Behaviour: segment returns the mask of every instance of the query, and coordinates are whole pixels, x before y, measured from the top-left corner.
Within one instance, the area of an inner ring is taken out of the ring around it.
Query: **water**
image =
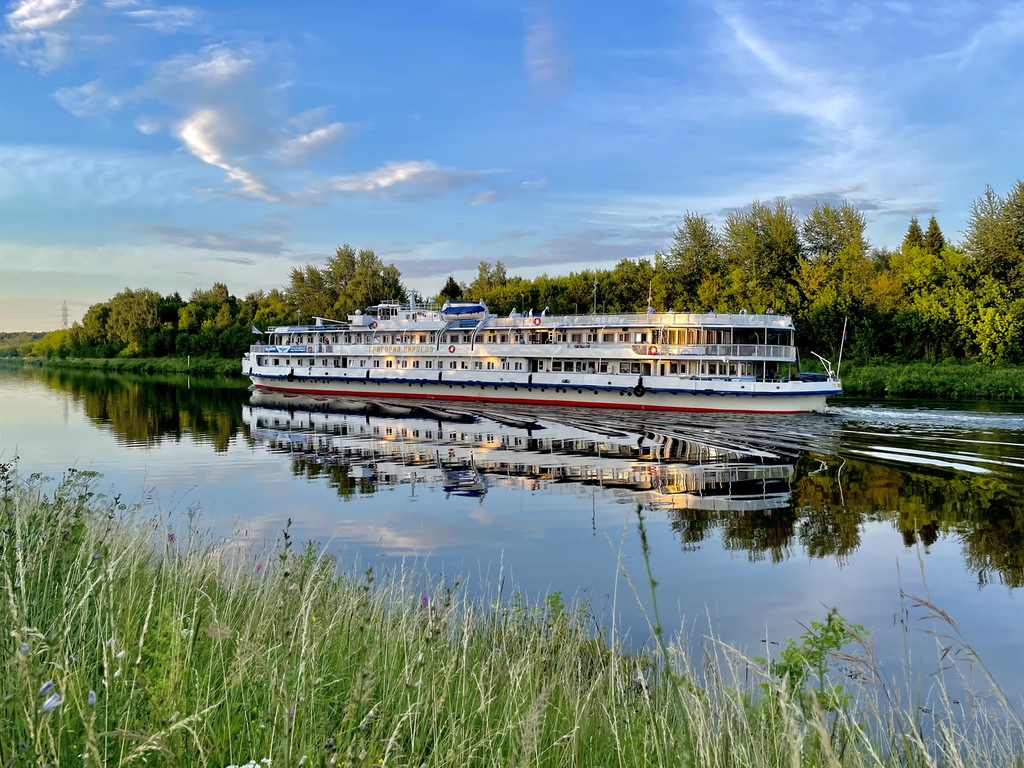
[[[662,624],[683,629],[693,644],[710,633],[754,656],[803,631],[799,623],[823,619],[828,605],[873,631],[878,655],[890,673],[901,678],[906,658],[913,659],[912,684],[932,696],[939,653],[929,629],[945,630],[903,594],[926,596],[949,613],[1012,698],[1024,695],[1024,675],[1018,661],[1022,615],[1018,590],[1024,580],[1024,410],[1018,407],[847,401],[822,414],[791,416],[652,414],[566,409],[546,411],[489,406],[480,409],[391,403],[382,409],[356,401],[251,395],[239,382],[0,369],[0,462],[19,456],[20,471],[59,477],[69,466],[101,472],[100,489],[129,501],[145,501],[175,524],[196,513],[214,536],[230,535],[255,547],[278,538],[290,518],[293,540],[323,542],[347,564],[384,568],[410,561],[432,577],[490,593],[515,587],[533,598],[553,590],[588,601],[598,624],[607,627],[613,616],[635,646],[650,643],[652,593],[639,543],[638,508],[646,529]]]

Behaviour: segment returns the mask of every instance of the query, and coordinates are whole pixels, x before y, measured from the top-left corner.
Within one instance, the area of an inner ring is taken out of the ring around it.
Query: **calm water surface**
[[[663,624],[683,629],[694,642],[709,632],[756,655],[767,641],[783,641],[833,606],[874,632],[877,652],[891,674],[902,678],[901,660],[911,655],[915,683],[931,696],[938,655],[931,622],[900,593],[926,595],[950,614],[1014,700],[1024,695],[1024,673],[1019,663],[1024,618],[1018,589],[1024,582],[1024,409],[1007,407],[850,401],[804,416],[655,415],[567,409],[546,411],[509,408],[371,407],[356,401],[251,394],[237,382],[0,369],[0,462],[19,456],[20,472],[60,476],[69,466],[101,472],[100,489],[130,501],[145,500],[174,520],[200,511],[207,529],[259,543],[277,538],[290,517],[294,539],[324,541],[346,561],[383,567],[410,559],[430,574],[494,593],[501,577],[532,597],[553,590],[589,600],[598,621],[607,624],[613,615],[638,644],[648,642],[651,593],[639,544],[637,509],[644,516]]]

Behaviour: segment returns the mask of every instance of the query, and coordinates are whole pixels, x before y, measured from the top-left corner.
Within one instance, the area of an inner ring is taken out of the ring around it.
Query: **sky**
[[[80,319],[88,307],[130,287],[183,295],[222,281],[234,295],[287,286],[292,268],[324,263],[340,243],[371,249],[401,270],[406,285],[433,296],[450,276],[471,281],[481,260],[503,262],[511,275],[567,274],[664,251],[687,210],[721,222],[730,210],[781,197],[801,216],[817,203],[849,201],[865,213],[871,245],[898,247],[911,216],[936,216],[948,240],[960,241],[973,203],[989,185],[1003,195],[1019,177],[1024,131],[1024,4],[1007,0],[729,0],[521,2],[510,0],[419,0],[161,3],[148,0],[12,0],[0,15],[0,331],[51,330]]]

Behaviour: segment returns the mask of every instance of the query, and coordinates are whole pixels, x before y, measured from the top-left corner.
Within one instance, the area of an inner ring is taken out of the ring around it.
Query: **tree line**
[[[963,238],[956,244],[946,237],[933,215],[924,227],[912,216],[900,248],[872,247],[867,238],[865,216],[848,202],[818,204],[802,219],[782,200],[753,203],[729,214],[720,226],[696,212],[685,212],[667,248],[640,259],[624,259],[613,267],[531,279],[508,274],[504,263],[481,262],[474,280],[463,284],[450,277],[434,300],[483,300],[495,314],[546,309],[555,314],[602,312],[643,312],[649,304],[659,310],[703,312],[771,311],[793,315],[800,345],[828,355],[837,355],[844,323],[849,327],[844,355],[855,361],[878,360],[906,361],[972,358],[992,363],[1024,363],[1024,183],[1018,180],[1004,197],[990,187],[973,203]],[[403,285],[400,271],[368,249],[356,250],[346,243],[320,266],[309,264],[292,270],[286,286],[235,298],[223,283],[194,291],[186,302],[177,292],[167,297],[148,289],[126,289],[107,301],[91,306],[80,323],[18,348],[22,354],[88,357],[185,355],[239,357],[252,341],[251,329],[293,323],[316,316],[338,318],[385,300],[423,299]]]

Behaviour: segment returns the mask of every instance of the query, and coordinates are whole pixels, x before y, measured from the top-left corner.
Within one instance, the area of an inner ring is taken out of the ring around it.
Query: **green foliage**
[[[942,233],[935,216],[931,216],[929,222],[928,227],[923,239],[922,246],[927,252],[935,256],[941,255],[946,245],[946,241]]]
[[[778,660],[771,660],[759,657],[754,660],[764,666],[769,675],[785,683],[789,693],[800,701],[805,713],[810,713],[816,705],[826,712],[836,712],[848,706],[853,698],[841,684],[833,684],[829,678],[829,672],[836,656],[847,645],[855,641],[861,641],[867,636],[864,626],[847,622],[834,607],[830,609],[824,622],[812,621],[809,628],[796,640],[789,637],[784,648],[780,651]],[[765,682],[763,689],[770,692],[773,687]]]
[[[911,220],[901,246],[903,250],[910,248],[915,248],[920,249],[924,247],[924,236],[916,215]]]

